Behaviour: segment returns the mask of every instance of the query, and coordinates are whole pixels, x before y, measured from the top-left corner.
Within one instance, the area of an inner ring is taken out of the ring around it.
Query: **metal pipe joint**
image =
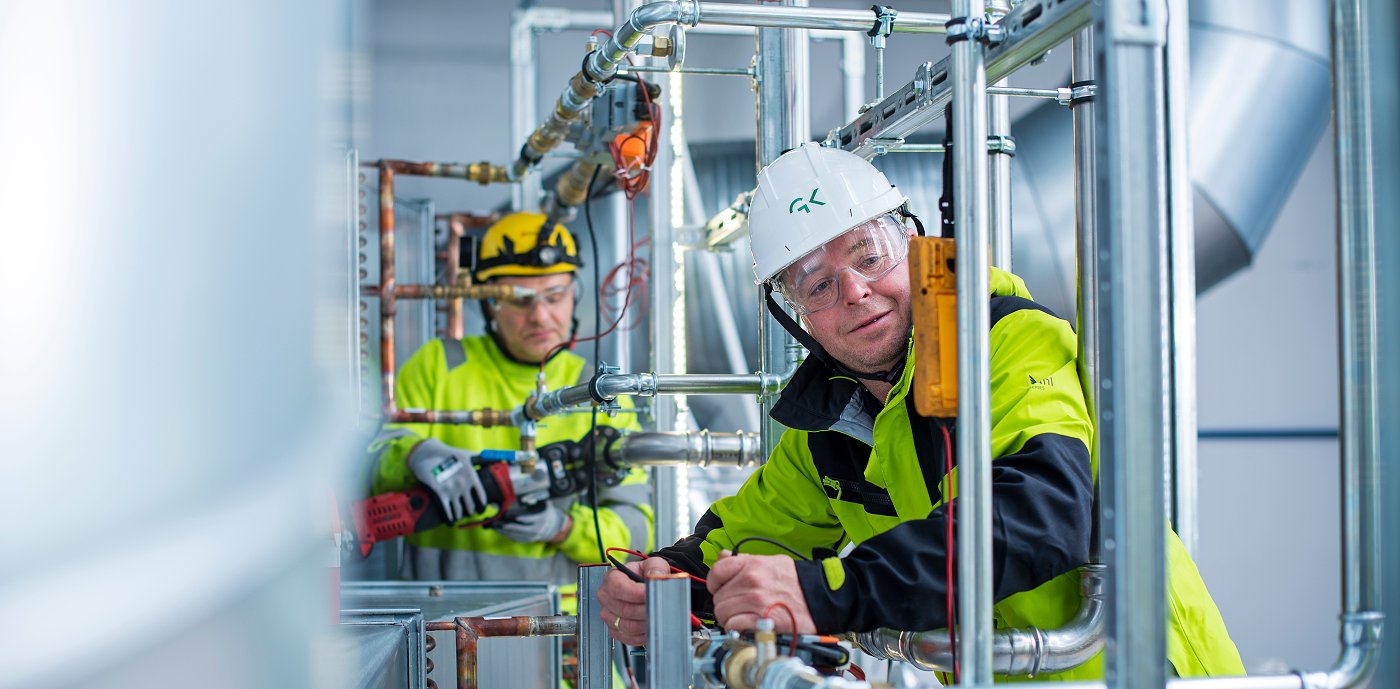
[[[760,445],[757,433],[746,431],[731,433],[713,433],[707,430],[633,433],[621,437],[608,448],[608,462],[622,466],[694,466],[705,468],[714,465],[740,467],[750,466],[760,461]]]
[[[993,638],[993,671],[1000,675],[1034,677],[1041,674],[1064,672],[1089,661],[1103,648],[1106,615],[1104,588],[1106,565],[1090,564],[1080,568],[1082,602],[1074,618],[1062,628],[1047,630],[1031,627],[997,631]],[[923,670],[952,671],[954,659],[947,631],[912,632],[887,629],[856,634],[854,640],[867,653],[877,658],[905,661]]]

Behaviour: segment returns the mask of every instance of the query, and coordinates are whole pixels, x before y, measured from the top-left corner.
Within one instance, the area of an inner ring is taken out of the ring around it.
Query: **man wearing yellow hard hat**
[[[542,371],[549,390],[586,382],[592,374],[581,357],[566,349],[575,328],[574,310],[578,293],[577,270],[582,267],[574,237],[563,225],[548,226],[544,214],[514,213],[492,225],[479,243],[474,274],[475,281],[521,286],[534,291],[530,298],[483,301],[488,333],[460,340],[441,338],[428,342],[407,360],[395,381],[398,407],[436,410],[507,409],[517,406],[536,390],[536,376]],[[541,511],[509,511],[486,527],[462,528],[449,524],[408,536],[402,574],[408,579],[501,580],[545,580],[564,587],[577,582],[577,564],[598,562],[599,532],[604,546],[647,550],[653,546],[653,520],[646,474],[635,469],[618,485],[598,488],[596,513],[579,494],[551,499]],[[516,428],[413,423],[387,425],[370,449],[377,454],[373,484],[374,493],[405,490],[453,454],[470,467],[470,453],[488,449],[519,450],[519,432]],[[474,471],[461,471],[449,485],[436,485],[439,499],[453,506],[449,518],[459,523],[469,522],[485,508],[484,492]],[[538,427],[538,445],[587,437],[593,419],[587,414],[554,415]],[[615,418],[598,416],[598,423],[635,430],[635,416],[622,413]]]

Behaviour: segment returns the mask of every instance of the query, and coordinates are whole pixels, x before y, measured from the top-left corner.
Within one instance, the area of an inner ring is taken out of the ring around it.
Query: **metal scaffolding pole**
[[[1096,154],[1094,97],[1089,97],[1071,102],[1074,136],[1074,163],[1076,203],[1076,229],[1078,278],[1076,287],[1077,301],[1077,367],[1089,414],[1095,429],[1100,428],[1096,399],[1099,381],[1098,346],[1098,273],[1096,217]],[[1092,28],[1086,28],[1072,39],[1072,83],[1080,84],[1094,81],[1094,37]],[[1099,457],[1099,436],[1096,432],[1090,447],[1091,456]],[[1098,543],[1092,543],[1090,562],[1100,562]]]
[[[780,156],[783,151],[797,146],[810,136],[809,69],[808,37],[805,30],[764,28],[757,31],[756,42],[757,138],[757,164],[760,169]],[[771,317],[761,297],[756,304],[759,320],[759,367],[762,372],[783,373],[788,367],[793,338]],[[785,428],[769,417],[776,395],[761,397],[761,451],[765,461]],[[786,0],[786,6],[806,6],[806,0]]]
[[[988,250],[991,242],[988,215],[987,99],[984,48],[976,36],[951,43],[951,73],[954,132],[953,161],[957,275],[958,424],[956,438],[958,476],[957,527],[958,658],[962,683],[974,686],[991,686],[993,672],[991,454],[989,333],[990,323]],[[974,0],[955,0],[952,5],[952,17],[970,20],[981,17],[981,7],[974,7]]]
[[[1110,610],[1105,675],[1109,687],[1157,689],[1166,684],[1165,529],[1165,470],[1171,454],[1167,429],[1171,374],[1168,339],[1171,332],[1167,202],[1171,188],[1166,165],[1166,90],[1164,86],[1165,0],[1105,0],[1095,13],[1096,64],[1102,67],[1095,110],[1098,135],[1098,313],[1100,381],[1097,394],[1102,482],[1101,529],[1102,551],[1109,566]]]
[[[1198,533],[1198,500],[1197,485],[1198,465],[1197,422],[1196,275],[1193,194],[1188,155],[1189,145],[1189,0],[1168,0],[1167,46],[1165,55],[1167,99],[1167,160],[1170,189],[1168,215],[1171,237],[1169,262],[1172,294],[1171,313],[1172,333],[1169,354],[1173,367],[1172,442],[1174,451],[1165,478],[1171,487],[1167,511],[1177,534],[1188,554],[1195,556]]]
[[[992,265],[1007,271],[1012,271],[1012,216],[1011,161],[1013,153],[999,146],[989,157],[989,215],[991,258]],[[988,99],[988,132],[991,137],[1011,137],[1011,126],[1009,108],[1010,95],[989,95]],[[1004,87],[1009,84],[1009,79],[1002,79],[994,85]]]
[[[676,126],[671,105],[670,90],[681,77],[676,77],[663,88],[663,97],[657,101],[662,121],[668,123],[668,131],[663,131],[653,165],[649,192],[651,236],[649,261],[650,277],[648,285],[651,307],[647,316],[650,327],[651,370],[657,373],[676,373],[683,364],[675,359],[675,308],[677,296],[675,277],[675,227],[672,216],[673,192],[671,185],[674,155],[669,129]],[[653,503],[657,544],[670,545],[688,532],[691,526],[679,517],[686,495],[682,483],[685,479],[684,468],[658,468],[653,471]],[[654,431],[679,430],[678,397],[658,396],[652,400]]]
[[[1393,122],[1400,117],[1400,92],[1393,86],[1400,81],[1400,48],[1393,39],[1394,27],[1400,25],[1400,7],[1388,2],[1368,2],[1364,22],[1371,46],[1369,86],[1372,95],[1369,105],[1373,121]],[[1377,232],[1374,248],[1376,314],[1386,314],[1377,318],[1376,352],[1400,352],[1400,303],[1400,232]],[[1390,572],[1391,581],[1400,570],[1400,487],[1400,472],[1392,466],[1381,474],[1382,539],[1382,559],[1376,561],[1378,572]],[[1367,140],[1372,147],[1372,189],[1400,189],[1400,135],[1393,126],[1374,128]],[[1400,381],[1400,364],[1394,356],[1377,358],[1376,379],[1392,383],[1378,386],[1376,401],[1378,418],[1396,418],[1400,413],[1400,388],[1393,381]],[[1378,652],[1381,659],[1373,685],[1378,686],[1400,686],[1400,635],[1393,623]],[[1394,194],[1383,194],[1374,198],[1372,209],[1372,228],[1400,228],[1400,199]],[[1379,425],[1376,457],[1400,458],[1400,427],[1393,423]],[[1400,592],[1393,587],[1383,593],[1382,609],[1394,618],[1400,614]]]
[[[1334,0],[1332,4],[1332,78],[1335,119],[1335,171],[1337,202],[1341,409],[1341,482],[1344,488],[1342,511],[1343,532],[1342,627],[1343,655],[1334,674],[1344,674],[1355,683],[1363,683],[1374,670],[1381,623],[1380,520],[1380,471],[1377,390],[1378,374],[1375,229],[1372,142],[1374,134],[1371,117],[1370,58],[1363,0]]]

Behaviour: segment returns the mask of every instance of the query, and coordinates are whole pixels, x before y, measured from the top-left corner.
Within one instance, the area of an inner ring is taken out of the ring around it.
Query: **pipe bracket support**
[[[945,23],[946,36],[945,41],[950,46],[963,41],[973,40],[987,46],[999,45],[1006,40],[1006,33],[1004,28],[998,24],[989,22],[977,17],[955,17]]]

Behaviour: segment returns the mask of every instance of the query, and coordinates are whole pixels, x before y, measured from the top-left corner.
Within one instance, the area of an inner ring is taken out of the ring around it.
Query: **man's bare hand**
[[[728,630],[751,630],[772,604],[783,603],[792,611],[791,617],[780,609],[771,613],[777,632],[793,632],[804,634],[817,633],[798,580],[794,560],[785,556],[733,555],[723,550],[707,576],[707,587],[713,596],[716,620]]]
[[[646,638],[646,584],[634,581],[621,572],[614,569],[605,575],[603,583],[597,594],[600,605],[600,615],[608,626],[610,635],[622,643],[633,646],[642,646]],[[645,578],[670,574],[670,563],[661,557],[652,557],[640,562],[627,563],[623,566]]]

